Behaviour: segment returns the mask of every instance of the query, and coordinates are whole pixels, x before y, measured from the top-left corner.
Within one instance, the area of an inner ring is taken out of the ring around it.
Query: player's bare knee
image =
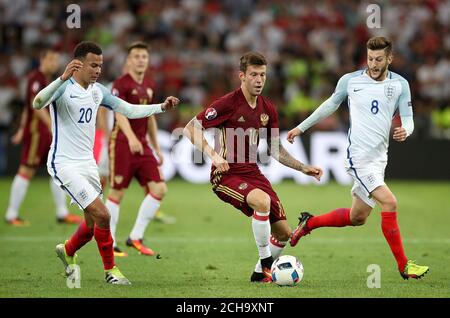
[[[115,201],[120,203],[123,198],[124,194],[124,190],[121,190],[111,189],[109,194],[108,197],[109,198],[113,199]]]
[[[291,229],[276,233],[273,233],[273,237],[277,240],[281,242],[285,242],[288,241],[291,235]]]
[[[367,217],[368,216],[362,215],[357,215],[355,216],[351,216],[350,218],[352,225],[356,226],[360,226],[366,223]]]
[[[382,210],[388,212],[393,212],[397,211],[397,201],[395,197],[393,196],[382,202]]]
[[[270,196],[264,192],[260,190],[253,190],[256,192],[250,192],[249,197],[249,205],[257,211],[260,212],[266,212],[270,211],[270,205],[271,199],[270,201]]]
[[[110,215],[107,209],[105,208],[103,208],[98,210],[96,221],[101,228],[108,228],[110,223]]]
[[[158,183],[152,186],[149,190],[150,192],[153,196],[158,198],[161,199],[165,196],[168,191],[168,189],[167,185],[163,182],[162,183]]]

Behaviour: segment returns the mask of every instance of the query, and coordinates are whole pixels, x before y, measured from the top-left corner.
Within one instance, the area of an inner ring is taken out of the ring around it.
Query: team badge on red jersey
[[[268,115],[264,113],[260,115],[261,124],[264,126],[266,126],[268,123],[269,119],[269,115]]]
[[[213,108],[208,108],[205,112],[205,117],[207,120],[211,120],[217,117],[217,111]]]

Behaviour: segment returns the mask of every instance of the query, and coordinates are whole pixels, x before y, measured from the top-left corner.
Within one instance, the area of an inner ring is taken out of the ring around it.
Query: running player
[[[278,117],[275,105],[261,95],[266,79],[266,60],[264,56],[255,52],[249,52],[241,57],[239,77],[242,85],[235,90],[213,102],[210,106],[191,120],[185,128],[185,134],[197,148],[210,157],[212,161],[211,180],[213,192],[223,201],[229,203],[252,219],[252,228],[259,254],[259,260],[250,279],[253,282],[266,282],[271,281],[270,269],[274,259],[280,255],[290,237],[291,233],[282,204],[270,183],[260,171],[256,162],[259,139],[265,135],[269,146],[272,157],[284,165],[314,177],[319,181],[323,171],[316,167],[303,164],[292,157],[282,146],[279,140]],[[214,150],[210,147],[205,139],[203,130],[212,127],[217,127]]]
[[[50,110],[52,122],[53,139],[47,162],[47,168],[55,183],[65,190],[76,204],[84,211],[85,220],[71,238],[63,244],[57,244],[56,253],[63,263],[67,275],[72,275],[77,256],[75,252],[95,237],[104,267],[106,282],[112,284],[130,284],[129,280],[123,275],[115,265],[113,250],[113,241],[110,230],[110,215],[101,199],[102,190],[99,178],[98,169],[93,156],[93,148],[95,133],[96,116],[99,104],[121,113],[130,118],[139,118],[162,112],[175,106],[179,101],[174,97],[168,97],[162,104],[146,105],[132,105],[114,96],[102,85],[96,82],[100,75],[103,63],[102,51],[100,47],[92,42],[80,42],[74,50],[74,58],[67,66],[63,74],[38,93],[33,102],[33,107],[38,110],[50,104]]]
[[[36,94],[49,83],[49,81],[59,68],[59,53],[50,49],[45,49],[40,54],[40,63],[39,68],[30,73],[27,80],[26,105],[22,113],[21,125],[11,140],[16,144],[22,143],[22,150],[19,169],[14,179],[11,187],[10,198],[5,218],[7,223],[16,226],[28,226],[29,222],[19,217],[19,210],[27,192],[30,181],[34,176],[40,165],[45,163],[50,147],[52,137],[51,132],[51,120],[48,110],[35,110],[32,106],[32,102]],[[50,178],[50,186],[52,194],[56,207],[56,218],[58,223],[77,224],[82,223],[82,217],[74,214],[70,214],[66,205],[66,195]]]
[[[401,76],[387,69],[393,60],[392,41],[383,37],[372,37],[367,43],[367,69],[346,74],[339,80],[332,96],[317,108],[315,112],[295,128],[288,133],[288,141],[293,142],[295,137],[300,135],[308,129],[337,110],[340,104],[347,98],[350,115],[350,126],[348,134],[349,145],[347,152],[346,169],[355,181],[352,190],[353,202],[351,208],[340,208],[319,216],[313,216],[306,212],[301,212],[300,223],[293,233],[290,243],[294,247],[300,238],[308,234],[314,229],[321,227],[338,227],[363,225],[378,201],[381,207],[381,225],[383,233],[397,262],[398,270],[403,278],[421,278],[428,270],[428,266],[421,266],[410,260],[405,255],[397,219],[397,201],[394,195],[384,181],[384,174],[387,161],[387,152],[392,119],[398,109],[402,125],[393,129],[393,140],[403,142],[413,131],[414,127],[411,95],[408,82]]]

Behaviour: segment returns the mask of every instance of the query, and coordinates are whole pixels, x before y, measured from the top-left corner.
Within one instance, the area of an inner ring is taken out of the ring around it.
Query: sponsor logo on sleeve
[[[208,120],[212,120],[216,118],[217,117],[217,113],[216,109],[212,108],[208,108],[205,112],[205,118]]]

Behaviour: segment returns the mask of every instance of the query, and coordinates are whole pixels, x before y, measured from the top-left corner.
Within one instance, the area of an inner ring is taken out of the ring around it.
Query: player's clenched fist
[[[63,74],[60,76],[61,80],[65,81],[71,77],[75,71],[77,71],[83,67],[83,63],[79,60],[78,59],[74,59],[67,65],[65,70]]]
[[[407,133],[405,128],[401,127],[395,127],[393,133],[393,139],[399,142],[405,141],[407,137]]]
[[[162,108],[164,111],[169,110],[177,106],[179,102],[179,99],[175,97],[171,96],[168,96],[162,105]]]
[[[322,169],[316,166],[304,165],[302,168],[302,172],[305,174],[313,177],[319,181],[320,181],[321,177],[323,173]]]
[[[301,130],[297,127],[293,129],[288,132],[287,139],[291,144],[294,142],[294,138],[297,136],[301,135],[302,131],[301,133]]]

